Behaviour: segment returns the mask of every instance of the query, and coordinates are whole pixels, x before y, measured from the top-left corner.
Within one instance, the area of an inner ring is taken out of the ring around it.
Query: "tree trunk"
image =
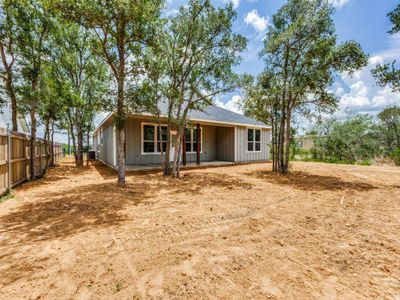
[[[54,156],[54,131],[55,123],[53,119],[52,121],[51,138],[51,151],[50,149],[51,155],[51,165],[54,165],[55,161]]]
[[[291,121],[291,114],[290,107],[288,107],[288,110],[286,116],[286,122],[285,141],[285,162],[283,171],[284,174],[288,174],[289,170],[289,166],[290,148],[290,141]]]
[[[69,156],[70,154],[70,145],[71,147],[70,138],[70,128],[68,125],[67,134],[68,132],[68,135],[67,139],[68,137],[67,152]]]
[[[172,115],[172,102],[173,101],[169,100],[168,113],[167,133],[167,144],[165,153],[162,165],[163,171],[163,176],[171,176],[170,154],[171,139],[171,135],[172,121],[171,123]]]
[[[78,144],[77,142],[77,157],[76,166],[78,167],[83,166],[83,131],[81,126],[79,124],[78,128],[77,133]]]
[[[36,103],[32,103],[31,106],[30,116],[31,120],[31,128],[30,149],[30,162],[31,180],[35,180],[36,178],[35,158],[36,158],[35,144],[36,138]]]
[[[279,157],[278,166],[279,172],[284,173],[284,154],[285,128],[286,119],[285,116],[286,116],[284,112],[282,111],[280,122],[279,135],[279,151],[278,149]]]
[[[163,171],[163,176],[168,176],[171,174],[170,165],[170,144],[171,142],[170,135],[171,129],[170,131],[171,125],[170,121],[169,123],[168,121],[167,130],[167,143],[166,150],[164,156],[162,165]]]
[[[182,132],[183,132],[180,127],[179,129],[178,127],[177,138],[175,145],[174,157],[173,162],[173,167],[171,176],[174,178],[179,178],[180,174],[180,153],[182,137]]]
[[[271,152],[270,150],[272,157],[272,170],[275,171],[276,171],[275,166],[275,140],[274,136],[275,132],[275,126],[274,122],[273,111],[272,111],[270,120],[271,122]]]
[[[5,52],[4,44],[0,43],[0,47],[2,62],[6,72],[5,86],[6,92],[9,97],[11,101],[12,121],[12,131],[18,131],[17,114],[17,102],[16,95],[13,84],[13,77],[12,68],[13,62],[9,63],[7,61],[7,55]],[[8,54],[10,55],[12,60],[14,60],[14,58],[13,54]]]
[[[87,143],[87,160],[86,165],[89,166],[89,152],[90,136],[90,127],[87,131],[86,137]]]
[[[50,137],[49,139],[50,135],[49,121],[48,118],[45,122],[45,131],[44,138],[46,146],[45,145],[46,157],[46,167],[48,167],[50,163],[50,153],[49,148],[50,142],[49,144]]]
[[[118,176],[118,180],[117,182],[119,186],[125,186],[125,168],[126,170],[125,161],[125,123],[124,100],[124,71],[123,66],[121,66],[122,70],[120,70],[120,76],[118,80],[118,89],[117,112],[116,116],[117,120],[116,126],[117,142],[117,154]]]
[[[73,126],[71,113],[69,109],[67,109],[68,122],[69,130],[72,141],[72,145],[75,162],[76,166],[78,159],[76,149],[76,141],[75,137],[74,128]]]

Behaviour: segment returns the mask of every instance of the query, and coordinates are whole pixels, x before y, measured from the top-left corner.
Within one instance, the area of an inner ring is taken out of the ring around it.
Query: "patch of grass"
[[[357,161],[355,164],[357,165],[368,166],[372,165],[373,161],[369,160],[360,160],[362,161]]]
[[[11,192],[8,193],[0,197],[0,203],[4,202],[9,199],[11,199],[15,197],[13,193]]]

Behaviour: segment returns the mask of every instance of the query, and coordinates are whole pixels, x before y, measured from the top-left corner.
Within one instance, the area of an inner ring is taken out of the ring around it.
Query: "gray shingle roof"
[[[188,117],[192,120],[201,121],[205,121],[221,123],[228,123],[232,124],[245,125],[265,127],[270,127],[265,124],[254,119],[228,110],[214,105],[210,105],[201,111],[197,110],[190,111]],[[167,108],[165,103],[161,102],[159,106],[160,110],[162,114],[167,114]]]
[[[246,126],[254,126],[261,127],[270,128],[270,126],[258,121],[254,119],[228,110],[215,105],[211,105],[200,111],[196,110],[194,111],[190,111],[188,116],[189,120],[202,122],[217,123],[233,125],[234,124]],[[102,126],[102,125],[107,119],[113,115],[113,113],[104,114],[105,113],[96,117],[95,124],[96,127],[95,131]],[[165,116],[167,113],[167,107],[165,102],[161,102],[159,106],[161,114]]]

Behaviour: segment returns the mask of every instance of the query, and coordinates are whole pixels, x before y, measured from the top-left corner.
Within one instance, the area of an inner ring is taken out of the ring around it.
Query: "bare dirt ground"
[[[308,163],[294,163],[292,175],[286,177],[270,173],[270,164],[254,164],[186,171],[182,180],[164,179],[159,173],[133,174],[128,175],[126,188],[118,188],[115,183],[115,172],[98,163],[76,170],[71,161],[64,161],[62,165],[50,170],[44,179],[26,184],[16,189],[16,198],[0,203],[0,299],[188,299],[240,299],[244,298],[281,299],[371,299],[400,299],[400,169],[393,167],[370,167]]]

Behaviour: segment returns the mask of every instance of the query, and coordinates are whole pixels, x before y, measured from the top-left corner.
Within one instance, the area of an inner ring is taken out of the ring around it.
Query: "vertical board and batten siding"
[[[270,131],[266,129],[261,129],[261,152],[247,152],[247,127],[236,126],[236,149],[237,153],[236,158],[236,162],[264,161],[269,159],[269,148],[267,144],[269,143]]]
[[[220,161],[225,161],[234,162],[235,157],[234,150],[235,141],[234,140],[234,131],[235,133],[234,127],[216,127],[216,144],[217,152],[216,159]]]
[[[161,164],[161,155],[156,153],[146,154],[142,154],[142,123],[155,123],[150,119],[129,118],[126,127],[126,165],[149,164]],[[201,125],[203,146],[201,157],[201,161],[211,161],[216,160],[216,128],[213,126],[205,125]],[[196,162],[196,153],[187,153],[187,162]]]
[[[113,125],[109,125],[101,129],[101,132],[98,131],[94,138],[95,147],[97,154],[98,159],[110,165],[115,166],[115,149],[116,145],[115,140],[115,136],[114,138],[115,133]],[[97,136],[100,135],[100,139],[99,136]]]

